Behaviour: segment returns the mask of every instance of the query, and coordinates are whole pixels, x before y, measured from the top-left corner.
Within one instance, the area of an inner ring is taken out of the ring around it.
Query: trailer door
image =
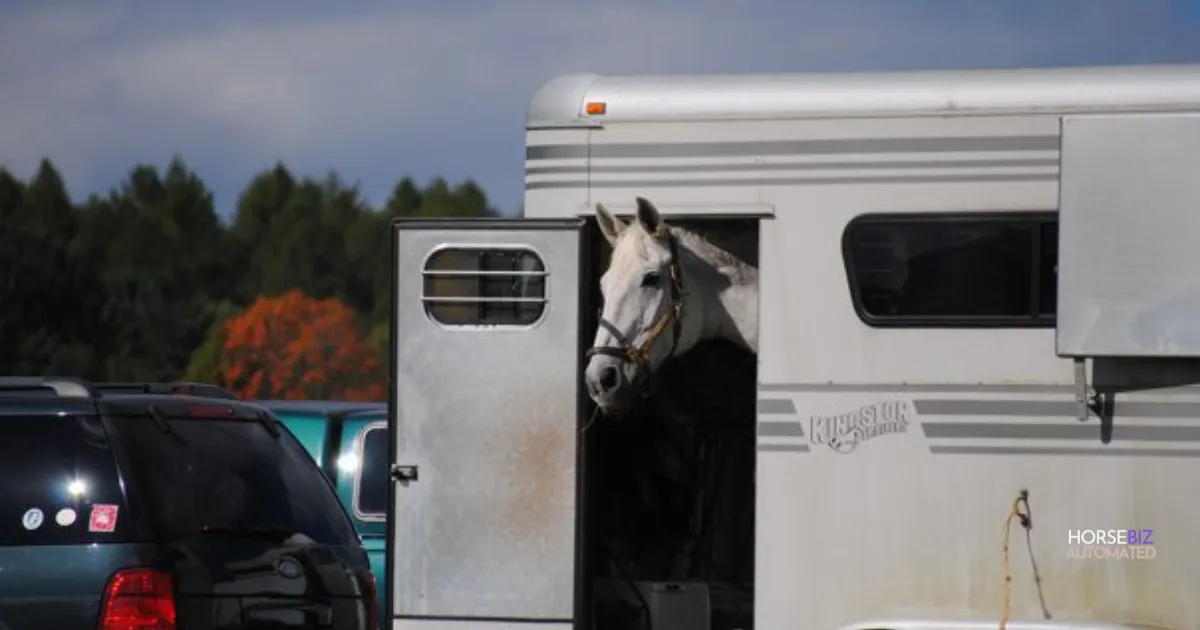
[[[516,219],[508,220],[400,220],[393,224],[393,297],[391,423],[393,439],[389,605],[393,629],[462,628],[571,627],[574,615],[576,504],[576,442],[580,379],[579,314],[582,221]]]
[[[1200,231],[1200,113],[1071,115],[1062,119],[1060,226],[1058,265],[1057,354],[1081,359],[1096,357],[1200,358],[1200,287],[1195,278],[1200,259],[1196,238]]]

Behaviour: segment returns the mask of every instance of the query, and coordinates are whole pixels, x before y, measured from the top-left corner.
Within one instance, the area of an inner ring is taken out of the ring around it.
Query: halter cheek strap
[[[643,333],[641,343],[634,345],[635,338],[627,338],[610,322],[600,316],[599,326],[609,332],[617,341],[618,346],[594,346],[588,349],[585,354],[588,358],[598,355],[604,355],[616,358],[626,363],[633,363],[642,367],[642,373],[648,376],[651,372],[649,363],[650,353],[656,341],[670,325],[673,331],[671,348],[668,356],[673,355],[679,342],[681,330],[681,316],[683,300],[682,277],[677,239],[667,230],[668,247],[672,257],[668,270],[670,282],[669,289],[670,308],[658,318]]]

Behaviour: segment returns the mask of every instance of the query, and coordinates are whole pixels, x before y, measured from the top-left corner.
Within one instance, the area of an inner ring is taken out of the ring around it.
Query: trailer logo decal
[[[813,416],[810,420],[810,433],[812,443],[826,445],[839,454],[846,454],[855,450],[860,443],[880,435],[906,432],[913,414],[910,404],[906,401],[886,401],[869,405],[850,412],[829,416]]]

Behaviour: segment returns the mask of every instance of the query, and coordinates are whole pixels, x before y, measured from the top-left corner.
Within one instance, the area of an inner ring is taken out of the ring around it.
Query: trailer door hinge
[[[1081,422],[1087,422],[1092,414],[1101,416],[1101,404],[1098,396],[1088,383],[1085,360],[1077,357],[1074,361],[1075,401],[1077,405],[1077,419]]]

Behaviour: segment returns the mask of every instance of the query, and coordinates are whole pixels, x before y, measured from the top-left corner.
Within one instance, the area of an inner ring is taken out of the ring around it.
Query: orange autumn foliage
[[[240,314],[224,323],[222,351],[218,369],[220,381],[237,396],[249,399],[331,399],[355,401],[376,401],[385,399],[387,378],[383,364],[368,341],[361,335],[357,314],[336,298],[316,300],[297,290],[292,290],[278,297],[260,297]]]

